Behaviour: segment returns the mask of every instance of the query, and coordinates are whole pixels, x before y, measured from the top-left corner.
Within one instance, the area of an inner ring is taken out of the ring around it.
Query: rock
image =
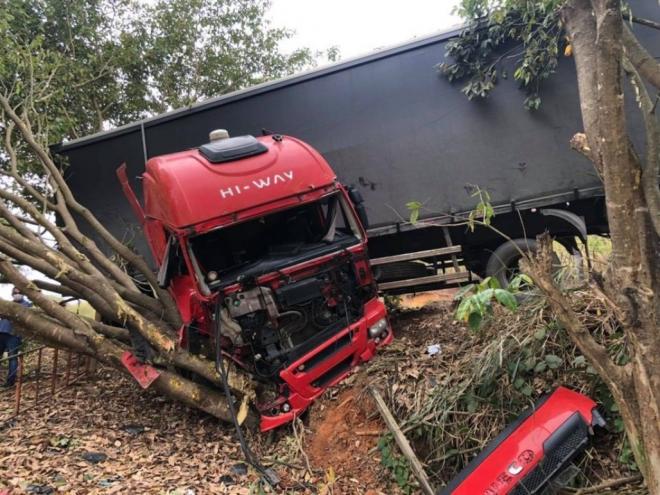
[[[142,425],[136,424],[129,424],[124,426],[123,425],[122,429],[131,435],[136,436],[144,432],[146,428]]]
[[[222,483],[226,486],[231,486],[236,484],[236,483],[233,478],[229,475],[224,475],[219,478],[219,483]]]
[[[119,475],[115,475],[107,478],[102,479],[98,481],[98,486],[102,488],[110,488],[115,484],[123,478]]]
[[[243,463],[235,463],[231,468],[231,472],[236,475],[241,476],[246,475],[248,471],[248,467],[247,464]]]
[[[93,464],[97,464],[97,463],[105,461],[107,459],[107,455],[103,453],[99,452],[84,452],[81,456],[83,459]]]
[[[26,492],[31,494],[48,495],[54,493],[54,489],[52,487],[45,485],[33,484],[29,484],[26,488]]]

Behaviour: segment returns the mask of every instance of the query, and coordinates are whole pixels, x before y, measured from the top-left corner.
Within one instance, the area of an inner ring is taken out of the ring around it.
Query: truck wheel
[[[497,279],[501,287],[506,288],[512,279],[519,273],[519,268],[518,263],[522,257],[520,251],[526,253],[530,252],[533,253],[537,251],[538,247],[538,243],[532,239],[520,238],[506,242],[498,247],[491,255],[486,266],[486,275]],[[553,253],[553,266],[559,266],[560,262],[556,254]]]
[[[425,264],[414,261],[405,261],[403,262],[396,262],[382,265],[375,267],[375,277],[378,282],[383,282],[421,277],[434,274]]]

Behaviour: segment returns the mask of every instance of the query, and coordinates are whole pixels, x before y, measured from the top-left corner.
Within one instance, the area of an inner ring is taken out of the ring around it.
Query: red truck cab
[[[372,274],[367,253],[367,240],[358,198],[337,181],[336,175],[321,155],[302,141],[286,136],[272,135],[257,138],[250,136],[217,139],[197,148],[149,159],[143,176],[144,210],[142,220],[148,242],[159,269],[159,283],[170,290],[175,299],[184,322],[180,335],[180,344],[212,357],[217,338],[225,357],[251,374],[259,384],[257,407],[261,415],[261,428],[265,431],[286,423],[306,409],[324,390],[342,380],[354,367],[372,358],[378,348],[392,341],[392,332]]]

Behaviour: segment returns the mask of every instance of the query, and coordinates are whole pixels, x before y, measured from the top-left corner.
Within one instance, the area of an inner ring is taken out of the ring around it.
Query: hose
[[[216,325],[215,346],[215,364],[216,370],[220,375],[225,394],[229,409],[244,457],[247,463],[253,466],[261,475],[262,479],[272,487],[275,488],[280,484],[280,479],[272,468],[265,468],[259,461],[249,447],[243,434],[241,426],[238,420],[231,392],[228,381],[227,371],[224,364],[220,342],[220,332],[221,328],[220,315],[220,301],[218,300],[215,307],[215,321]]]

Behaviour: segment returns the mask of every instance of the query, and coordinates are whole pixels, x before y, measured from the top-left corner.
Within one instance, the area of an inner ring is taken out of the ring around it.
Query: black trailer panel
[[[567,146],[571,136],[582,129],[573,59],[561,59],[559,73],[544,85],[542,109],[532,112],[523,109],[523,94],[509,80],[501,83],[492,98],[482,101],[468,101],[459,89],[437,73],[434,66],[443,60],[446,41],[458,33],[454,32],[422,40],[356,60],[221,97],[199,105],[96,136],[61,145],[56,150],[70,158],[67,178],[75,194],[113,231],[120,234],[134,221],[113,172],[124,161],[133,180],[143,171],[145,158],[195,147],[207,141],[210,129],[227,128],[232,135],[260,133],[263,128],[295,136],[307,141],[324,155],[344,183],[358,185],[365,200],[374,235],[390,233],[407,217],[406,203],[413,200],[424,203],[426,216],[449,214],[471,210],[477,202],[472,195],[475,185],[488,191],[494,204],[554,204],[563,195],[582,197],[600,193],[600,181],[590,163]],[[654,56],[660,56],[660,34],[646,27],[635,28]],[[635,12],[660,21],[660,6],[643,1]],[[636,122],[634,132],[641,136],[641,128]]]

